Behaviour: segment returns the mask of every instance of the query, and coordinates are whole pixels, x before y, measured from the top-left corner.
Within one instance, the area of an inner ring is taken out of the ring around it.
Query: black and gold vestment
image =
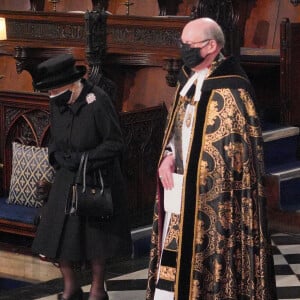
[[[211,67],[210,74],[203,83],[200,101],[196,103],[196,112],[191,134],[192,138],[187,158],[187,164],[184,171],[183,192],[180,215],[172,214],[167,237],[162,245],[162,230],[164,221],[163,198],[163,189],[159,182],[155,206],[150,258],[147,300],[152,300],[156,286],[174,292],[174,300],[222,300],[231,299],[272,300],[277,299],[270,241],[268,233],[266,215],[266,201],[263,184],[264,168],[263,143],[260,123],[254,106],[254,93],[246,75],[234,58],[228,58]],[[178,81],[178,87],[173,106],[169,114],[163,145],[163,151],[174,133],[175,124],[184,101],[192,101],[194,92],[193,87],[184,98],[178,93],[189,77],[187,70],[183,68]],[[160,270],[159,281],[157,281],[159,266]],[[161,252],[163,257],[160,263]]]

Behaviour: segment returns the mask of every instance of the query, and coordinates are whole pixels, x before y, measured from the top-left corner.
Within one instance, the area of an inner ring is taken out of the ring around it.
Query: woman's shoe
[[[89,300],[109,300],[109,297],[106,291],[105,294],[101,299],[100,299],[96,297],[91,296],[90,295]]]
[[[105,297],[101,300],[109,300],[109,297],[106,291],[105,293]]]
[[[83,300],[83,292],[81,288],[79,289],[68,298],[63,298],[63,293],[58,294],[57,296],[57,300]]]

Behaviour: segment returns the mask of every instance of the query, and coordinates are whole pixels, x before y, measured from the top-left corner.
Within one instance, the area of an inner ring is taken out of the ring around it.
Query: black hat
[[[70,54],[62,54],[51,58],[39,64],[36,69],[36,75],[34,76],[33,87],[38,90],[48,90],[61,87],[76,81],[83,77],[86,72],[86,67],[82,65],[80,66],[75,66],[75,61],[74,57]]]

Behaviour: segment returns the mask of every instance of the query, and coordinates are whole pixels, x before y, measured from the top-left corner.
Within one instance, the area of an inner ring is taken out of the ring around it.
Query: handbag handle
[[[75,184],[79,184],[81,181],[81,175],[83,168],[83,166],[85,162],[85,158],[87,154],[87,153],[84,152],[81,156],[80,162],[75,178]]]
[[[86,190],[86,173],[88,157],[88,153],[84,152],[81,157],[79,168],[76,177],[76,183],[80,183],[81,173],[82,171],[82,192],[83,194]],[[99,173],[99,179],[101,184],[101,188],[100,193],[103,194],[104,190],[104,183],[103,179],[100,168],[98,171]]]
[[[82,178],[83,182],[82,193],[84,193],[86,189],[86,172],[88,157],[88,153],[83,153],[84,158],[83,167],[83,173]]]

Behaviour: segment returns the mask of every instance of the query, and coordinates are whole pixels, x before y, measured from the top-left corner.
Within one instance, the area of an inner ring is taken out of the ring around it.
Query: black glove
[[[58,152],[57,150],[54,154],[54,158],[56,162],[57,165],[58,163],[59,167],[63,167],[62,166],[64,162],[64,157],[63,152]]]
[[[78,169],[80,162],[81,157],[81,153],[79,152],[75,152],[67,153],[58,151],[54,155],[55,159],[60,166],[61,168],[65,168],[71,171],[75,171]]]
[[[72,171],[77,170],[79,167],[81,159],[83,152],[70,152],[70,153],[66,155],[66,159],[67,163]]]

